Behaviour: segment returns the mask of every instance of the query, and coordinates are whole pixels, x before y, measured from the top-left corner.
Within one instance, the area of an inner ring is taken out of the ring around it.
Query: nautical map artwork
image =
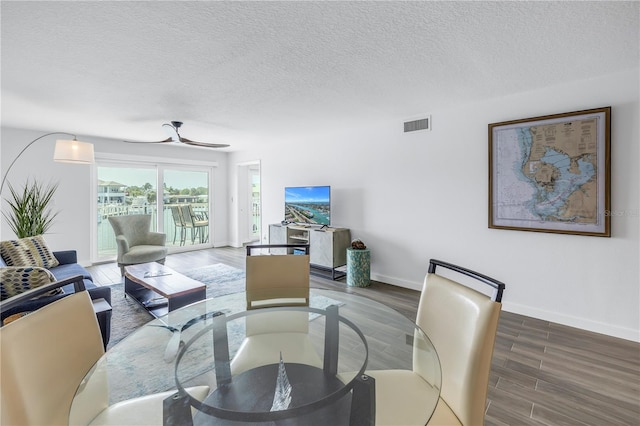
[[[610,107],[494,124],[489,125],[490,176],[489,227],[604,236],[610,236],[609,215],[610,201],[609,197]]]

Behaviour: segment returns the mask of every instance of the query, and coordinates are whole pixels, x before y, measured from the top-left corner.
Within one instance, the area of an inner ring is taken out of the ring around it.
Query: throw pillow
[[[55,282],[56,279],[51,272],[44,268],[40,267],[29,267],[8,267],[0,268],[0,300],[4,300],[22,293],[31,289],[36,288],[49,283]],[[45,294],[42,296],[46,296],[64,293],[60,287]]]
[[[59,265],[58,261],[48,247],[42,235],[0,242],[0,255],[8,266],[34,266],[46,268],[48,269]]]

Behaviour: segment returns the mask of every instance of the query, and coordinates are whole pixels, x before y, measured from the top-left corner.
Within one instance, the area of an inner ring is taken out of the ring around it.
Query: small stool
[[[347,285],[351,287],[366,287],[370,285],[370,249],[359,249],[347,248]]]

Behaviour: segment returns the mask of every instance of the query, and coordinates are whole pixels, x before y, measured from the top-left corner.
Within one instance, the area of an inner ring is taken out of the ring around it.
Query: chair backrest
[[[42,425],[47,424],[68,424],[71,404],[77,388],[84,376],[104,352],[101,335],[89,294],[85,290],[63,298],[8,324],[0,329],[0,390],[0,424]],[[108,406],[107,392],[97,395],[91,403],[96,413]]]
[[[269,248],[274,246],[264,245],[247,247],[248,253],[246,257],[246,289],[247,309],[252,309],[273,306],[309,306],[309,285],[310,263],[309,254],[295,254],[254,256],[250,255],[251,248]],[[292,245],[291,247],[301,247]]]
[[[483,282],[488,279],[499,287],[501,296],[504,284],[470,270],[441,262],[432,260],[431,272],[426,276],[420,299],[416,321],[433,343],[439,356],[442,373],[441,397],[453,411],[463,425],[483,425],[489,376],[501,304],[481,292],[435,273],[436,265],[455,270]]]
[[[182,214],[180,210],[180,206],[178,205],[174,205],[169,209],[171,209],[172,217],[176,226],[184,226],[184,219],[182,218]]]
[[[194,227],[194,221],[190,204],[179,205],[180,209],[181,215],[183,219],[183,223],[188,227]]]
[[[125,237],[130,247],[139,245],[143,245],[147,243],[149,233],[151,224],[151,215],[127,215],[123,216],[110,216],[109,221],[114,231],[116,236],[121,235]]]

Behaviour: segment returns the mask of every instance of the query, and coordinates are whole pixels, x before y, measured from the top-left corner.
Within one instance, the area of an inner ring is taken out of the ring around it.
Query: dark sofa
[[[60,264],[48,270],[60,281],[82,274],[84,284],[92,300],[103,299],[111,306],[111,288],[97,286],[93,283],[91,275],[84,267],[77,263],[77,252],[74,250],[52,252]],[[0,312],[0,319],[3,323],[7,317],[17,313],[32,311],[42,307],[69,294],[74,292],[74,284],[69,284],[62,287],[64,293],[51,296],[44,296],[30,300],[18,306]],[[100,316],[100,326],[105,346],[106,347],[110,337],[111,319],[110,315]],[[0,267],[7,267],[4,261],[0,256]]]

